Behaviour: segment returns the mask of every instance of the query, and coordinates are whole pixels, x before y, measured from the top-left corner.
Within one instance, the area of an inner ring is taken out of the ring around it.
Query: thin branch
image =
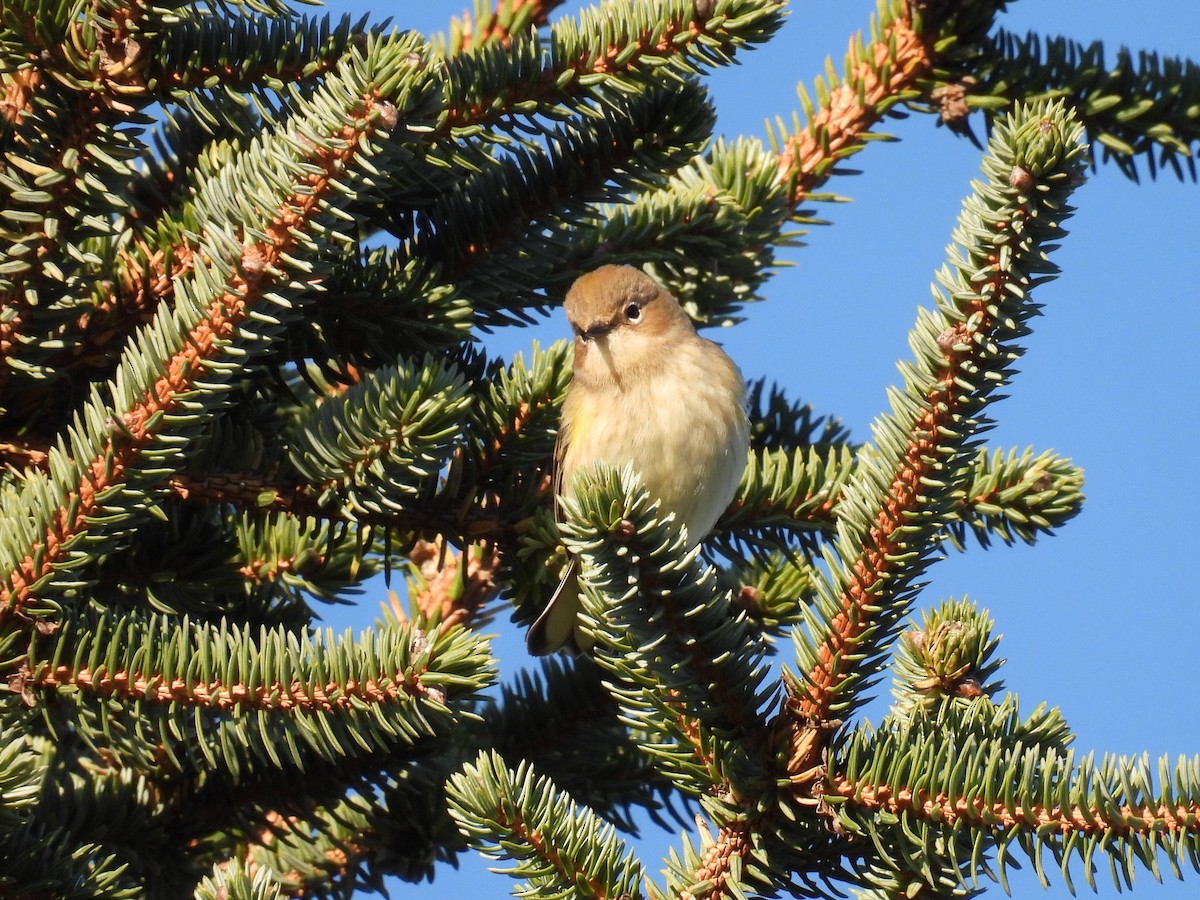
[[[404,697],[435,697],[440,703],[445,698],[441,689],[425,687],[418,675],[400,671],[363,682],[332,682],[311,689],[304,681],[264,683],[252,688],[242,684],[227,684],[220,682],[188,683],[178,677],[167,684],[160,676],[134,672],[109,672],[103,668],[93,671],[87,667],[77,670],[63,664],[54,669],[46,668],[32,673],[26,672],[10,678],[10,687],[22,695],[35,688],[56,689],[70,688],[97,697],[113,698],[118,700],[191,705],[214,709],[250,709],[284,711],[329,712],[340,710],[352,711],[361,709],[364,702],[374,704],[391,702]]]
[[[517,526],[493,510],[467,510],[457,517],[447,517],[416,508],[382,513],[362,511],[349,512],[342,508],[322,504],[317,495],[320,490],[281,482],[256,473],[181,473],[169,477],[168,485],[180,499],[204,503],[223,503],[245,510],[273,510],[334,523],[348,523],[434,537],[438,535],[468,540],[495,540],[516,537]]]
[[[905,94],[916,90],[919,82],[929,74],[934,62],[933,51],[915,30],[907,15],[896,19],[884,28],[882,38],[867,45],[861,56],[855,45],[851,46],[851,71],[844,82],[830,91],[827,101],[812,115],[804,128],[786,138],[778,163],[780,180],[791,183],[791,204],[798,206],[834,173],[832,163],[864,146],[863,135],[883,117],[887,107]]]
[[[497,576],[502,564],[500,554],[494,545],[482,545],[476,549],[469,547],[461,553],[451,553],[446,550],[444,541],[439,539],[432,541],[419,541],[409,553],[409,561],[417,567],[424,581],[423,587],[411,595],[411,602],[425,621],[437,621],[441,634],[456,626],[469,624],[499,593],[500,587]],[[466,561],[465,570],[462,562],[465,555]]]
[[[495,41],[506,47],[510,45],[514,23],[541,27],[547,23],[549,12],[562,4],[565,0],[496,0],[496,4],[490,16],[474,22],[468,12],[452,22],[453,29],[452,54],[467,52]]]
[[[241,271],[230,274],[223,292],[214,300],[165,365],[162,373],[139,401],[123,412],[91,461],[83,463],[84,479],[67,491],[67,503],[52,513],[41,540],[30,546],[24,559],[0,581],[0,626],[19,613],[32,596],[34,584],[70,559],[69,544],[92,527],[92,518],[103,517],[101,495],[123,480],[155,442],[163,418],[181,409],[187,393],[204,377],[212,362],[220,356],[270,292],[271,280],[266,274],[276,268],[287,269],[286,260],[308,223],[320,213],[327,197],[334,193],[339,178],[359,150],[362,133],[376,128],[378,98],[364,98],[355,123],[344,125],[327,148],[310,144],[309,168],[294,193],[283,200],[262,228],[263,239],[245,244]]]
[[[1065,837],[1075,834],[1087,836],[1168,834],[1177,836],[1200,834],[1200,803],[1178,805],[1097,807],[1048,807],[1037,804],[1007,806],[1002,799],[990,803],[981,797],[952,797],[944,792],[933,793],[923,788],[914,789],[850,781],[841,776],[831,776],[827,793],[844,798],[852,805],[868,813],[911,814],[949,828],[960,822],[971,827],[1006,833],[1015,828],[1040,835],[1055,833]]]

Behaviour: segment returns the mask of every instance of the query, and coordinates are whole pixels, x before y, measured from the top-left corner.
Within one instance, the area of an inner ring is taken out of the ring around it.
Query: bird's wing
[[[562,522],[562,513],[559,498],[561,497],[564,480],[564,460],[569,445],[568,427],[564,418],[560,418],[559,426],[557,432],[552,465],[552,489],[554,501],[555,522]]]
[[[555,499],[555,517],[557,522],[562,522],[562,509],[559,499],[570,490],[572,479],[579,466],[581,453],[588,454],[593,443],[588,440],[589,431],[596,425],[596,404],[569,391],[564,403],[555,445],[552,483]]]

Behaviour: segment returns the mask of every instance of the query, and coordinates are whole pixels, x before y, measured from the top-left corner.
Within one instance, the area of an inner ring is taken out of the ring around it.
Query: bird
[[[705,538],[735,495],[746,464],[750,442],[745,383],[737,366],[719,345],[700,336],[673,294],[638,268],[607,264],[579,277],[567,292],[564,307],[574,338],[573,374],[562,407],[554,455],[553,485],[557,516],[561,522],[563,497],[572,498],[575,473],[600,463],[620,468],[630,464],[664,515],[670,512],[684,528],[689,549]],[[591,649],[591,641],[579,625],[579,561],[571,556],[555,593],[526,636],[529,653],[540,656],[563,650],[576,655]]]

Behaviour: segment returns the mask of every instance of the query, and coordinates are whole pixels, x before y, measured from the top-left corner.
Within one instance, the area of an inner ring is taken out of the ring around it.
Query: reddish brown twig
[[[327,712],[359,709],[362,702],[385,703],[412,697],[433,697],[442,703],[444,697],[440,688],[426,688],[417,673],[394,672],[361,682],[330,683],[312,688],[301,681],[264,683],[252,688],[242,684],[227,684],[217,681],[205,683],[189,683],[179,677],[166,682],[161,675],[85,668],[76,670],[64,665],[52,670],[48,668],[10,677],[10,689],[27,696],[30,688],[45,689],[72,688],[93,696],[158,703],[192,705],[224,710],[237,708],[286,711]]]
[[[540,27],[547,23],[549,12],[564,2],[564,0],[497,0],[491,15],[477,22],[473,21],[469,13],[454,21],[452,53],[466,52],[496,41],[506,47],[510,44],[514,22]]]
[[[842,777],[832,776],[828,792],[846,798],[853,805],[869,813],[914,814],[951,827],[960,821],[1004,833],[1015,827],[1041,834],[1052,831],[1064,836],[1072,834],[1093,835],[1120,835],[1162,833],[1175,835],[1200,833],[1200,803],[1133,807],[1125,805],[1109,810],[1082,807],[1008,806],[1001,799],[989,803],[979,796],[952,797],[943,792],[932,793],[928,790],[851,782]]]
[[[102,498],[109,488],[121,483],[155,442],[162,418],[175,412],[198,380],[204,377],[227,343],[237,339],[240,328],[266,299],[271,281],[265,274],[276,266],[286,268],[284,257],[293,250],[308,221],[319,214],[327,197],[336,191],[337,181],[359,149],[362,135],[375,129],[377,98],[367,97],[353,123],[344,125],[325,148],[310,144],[309,168],[293,193],[282,201],[262,226],[263,238],[245,246],[242,271],[230,274],[224,291],[215,299],[163,367],[154,384],[119,416],[92,460],[80,460],[83,479],[66,490],[66,502],[50,516],[40,538],[32,544],[16,568],[0,576],[0,625],[19,613],[32,596],[35,585],[67,559],[72,543],[91,528],[93,519],[103,515]]]
[[[496,579],[501,566],[500,554],[494,545],[476,545],[461,553],[449,552],[441,538],[430,541],[419,541],[409,554],[409,559],[417,568],[424,583],[422,587],[411,594],[411,602],[425,619],[439,622],[439,631],[443,633],[455,626],[468,624],[498,595],[500,587]],[[462,565],[464,555],[466,559],[465,572]]]
[[[933,51],[913,28],[911,20],[906,16],[894,20],[884,28],[882,39],[867,45],[861,58],[852,47],[851,72],[845,82],[831,89],[828,102],[818,109],[803,129],[787,137],[778,162],[780,180],[791,183],[791,203],[797,207],[832,174],[833,162],[847,155],[864,143],[862,135],[883,117],[886,102],[917,88],[918,82],[929,74],[933,64]]]

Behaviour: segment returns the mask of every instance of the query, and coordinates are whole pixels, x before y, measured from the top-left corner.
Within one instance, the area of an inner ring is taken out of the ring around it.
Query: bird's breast
[[[744,385],[736,368],[716,346],[704,341],[700,353],[685,350],[674,354],[654,377],[625,377],[619,382],[573,386],[563,410],[568,443],[562,461],[562,490],[570,492],[573,474],[600,461],[619,468],[631,464],[650,494],[658,500],[664,513],[671,512],[687,527],[690,543],[701,541],[733,497],[744,467],[748,448],[748,425],[743,407]]]

